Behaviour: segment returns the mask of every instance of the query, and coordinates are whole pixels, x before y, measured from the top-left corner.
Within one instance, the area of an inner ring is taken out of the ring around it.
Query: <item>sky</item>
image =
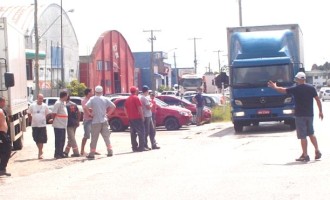
[[[185,68],[194,66],[194,47],[196,47],[197,72],[204,73],[209,66],[212,71],[219,71],[218,59],[222,65],[227,65],[227,39],[226,28],[239,26],[239,13],[238,0],[193,0],[189,1],[177,0],[168,0],[164,1],[154,0],[93,0],[62,0],[63,10],[75,9],[73,13],[68,13],[78,38],[80,55],[88,55],[91,51],[99,36],[104,32],[111,30],[116,30],[120,32],[129,44],[132,52],[138,52],[151,51],[151,44],[148,40],[152,34],[148,30],[155,30],[154,51],[161,51],[168,52],[167,62],[174,65],[174,53],[177,67]],[[299,24],[303,32],[305,64],[306,71],[310,70],[313,64],[321,65],[330,60],[330,29],[327,22],[328,4],[326,0],[303,1],[299,0],[242,0],[242,26],[268,25],[275,24]],[[1,0],[1,1],[20,4],[24,3],[29,4],[34,3],[34,0]],[[38,4],[56,3],[60,5],[60,0],[38,0]],[[217,51],[220,51],[219,57]]]

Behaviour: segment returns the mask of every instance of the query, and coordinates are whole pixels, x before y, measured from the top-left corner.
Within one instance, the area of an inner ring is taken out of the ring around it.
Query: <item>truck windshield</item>
[[[197,79],[193,78],[195,79],[182,79],[181,85],[185,88],[188,87],[201,87],[203,82],[202,77],[201,79]]]
[[[233,68],[232,75],[232,86],[237,88],[238,87],[262,87],[266,86],[268,81],[271,80],[277,83],[277,85],[282,86],[291,85],[293,81],[292,78],[290,65],[271,65],[269,66],[262,66],[243,68]]]

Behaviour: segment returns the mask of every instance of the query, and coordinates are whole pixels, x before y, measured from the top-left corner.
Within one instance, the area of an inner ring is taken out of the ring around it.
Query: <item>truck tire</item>
[[[124,130],[124,128],[123,124],[121,120],[117,118],[113,118],[115,119],[111,119],[109,122],[110,128],[113,132],[119,132]]]
[[[180,126],[180,125],[177,119],[173,117],[169,117],[171,118],[167,118],[165,121],[165,128],[168,130],[178,130]]]
[[[243,125],[241,123],[235,122],[234,125],[234,129],[236,133],[241,133],[243,130]]]
[[[13,150],[22,150],[23,146],[23,135],[15,141],[13,143]]]

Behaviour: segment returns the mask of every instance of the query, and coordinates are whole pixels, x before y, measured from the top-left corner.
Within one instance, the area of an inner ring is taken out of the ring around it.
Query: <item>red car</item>
[[[159,95],[155,97],[170,105],[175,105],[180,106],[187,109],[191,111],[193,115],[193,123],[197,122],[196,121],[196,105],[189,101],[184,98],[176,97],[178,96],[168,95]],[[207,122],[205,123],[210,123],[211,121],[212,116],[212,112],[209,108],[205,106],[203,110],[202,121]]]
[[[176,130],[180,128],[184,125],[189,125],[192,121],[192,115],[191,111],[187,110],[187,109],[175,106],[170,106],[160,100],[155,98],[157,114],[156,115],[156,126],[164,126],[168,130]],[[109,116],[108,115],[108,120],[111,130],[115,132],[122,131],[126,130],[129,126],[129,122],[126,114],[124,110],[124,104],[127,98],[128,97],[119,97],[113,100],[116,107],[115,111]]]

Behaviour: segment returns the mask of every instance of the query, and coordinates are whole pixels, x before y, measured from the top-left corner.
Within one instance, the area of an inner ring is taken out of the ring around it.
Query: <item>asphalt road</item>
[[[45,149],[45,160],[36,160],[37,152],[33,142],[15,155],[10,164],[9,168],[13,174],[12,178],[0,178],[0,199],[112,199],[209,199],[246,199],[275,200],[299,199],[328,200],[330,195],[330,155],[330,136],[328,132],[330,125],[325,117],[324,121],[315,120],[315,129],[323,155],[321,160],[317,161],[313,159],[307,163],[294,161],[301,154],[300,143],[296,138],[295,131],[290,131],[288,127],[280,124],[268,123],[263,124],[259,127],[249,127],[241,134],[235,134],[231,123],[221,123],[209,124],[198,127],[194,126],[186,127],[179,131],[170,132],[159,129],[157,139],[162,149],[138,153],[131,152],[128,132],[122,133],[112,133],[111,139],[114,147],[115,155],[110,158],[105,156],[106,151],[101,137],[99,138],[98,151],[103,154],[91,161],[84,158],[72,158],[57,160],[52,159],[54,143],[51,138]],[[312,159],[314,156],[314,148],[309,144],[309,152]],[[326,111],[330,103],[326,102],[323,107]],[[29,137],[25,137],[28,144]],[[81,137],[79,131],[77,138]]]

